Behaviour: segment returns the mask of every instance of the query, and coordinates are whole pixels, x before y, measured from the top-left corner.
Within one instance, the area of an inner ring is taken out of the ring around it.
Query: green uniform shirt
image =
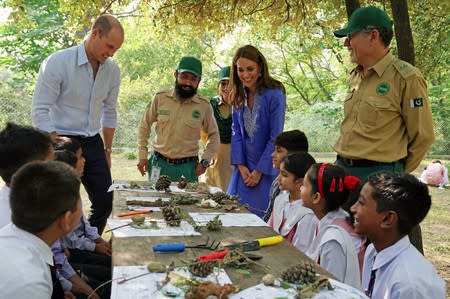
[[[435,139],[431,112],[426,83],[419,70],[406,62],[394,58],[391,53],[387,53],[380,61],[368,70],[364,77],[361,66],[356,67],[351,73],[350,82],[350,91],[344,103],[344,119],[341,126],[341,134],[334,147],[335,151],[340,155],[346,158],[357,159],[366,159],[381,162],[393,162],[405,158],[405,172],[411,172],[418,166]]]

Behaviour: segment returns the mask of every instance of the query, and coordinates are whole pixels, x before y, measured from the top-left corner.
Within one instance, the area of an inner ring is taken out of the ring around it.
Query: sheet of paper
[[[158,191],[154,189],[149,186],[143,186],[143,188],[130,188],[130,184],[114,183],[108,188],[108,192],[111,192],[115,190],[122,191],[144,192],[159,193],[163,193],[166,191]]]
[[[144,206],[132,205],[128,205],[127,207],[129,211],[143,211],[152,210],[154,212],[161,211],[161,208],[159,207],[152,207]]]
[[[170,185],[169,188],[171,192],[192,193],[197,193],[199,192],[191,191],[186,191],[185,189],[181,189],[176,185]],[[218,187],[212,186],[208,186],[209,192],[210,193],[224,192]]]
[[[137,299],[148,299],[152,298],[159,299],[171,298],[163,295],[163,292],[170,291],[179,294],[178,298],[184,298],[184,291],[170,283],[165,286],[160,290],[158,290],[158,284],[164,281],[166,277],[166,273],[152,273],[127,281],[123,283],[119,283],[121,280],[143,274],[148,273],[148,272],[145,266],[117,266],[113,268],[113,279],[111,291],[111,299],[121,299],[130,298]],[[205,281],[216,281],[222,285],[231,282],[228,276],[224,270],[221,269],[205,278],[196,277],[196,280]],[[177,268],[174,272],[181,277],[191,278],[192,276],[185,267],[181,268]]]
[[[280,287],[268,286],[263,285],[265,284],[260,284],[241,291],[235,294],[231,294],[228,299],[255,299],[278,298],[283,298],[294,299],[296,294],[296,290],[294,288],[284,289]],[[322,290],[312,297],[310,299],[366,299],[369,298],[360,291],[354,288],[332,279],[330,279],[330,283],[335,288],[332,290]]]
[[[149,196],[151,197],[145,196],[147,197],[141,196],[126,196],[125,198],[127,202],[132,201],[151,202],[155,202],[160,199],[165,202],[166,202],[170,201],[170,197],[165,197]]]
[[[131,219],[108,219],[107,223],[111,229],[118,228],[113,231],[114,237],[136,237],[143,236],[141,237],[154,236],[186,236],[201,235],[200,233],[195,231],[192,225],[187,222],[182,220],[179,227],[168,226],[165,221],[161,219],[157,220],[158,229],[146,228],[135,228],[129,225],[124,227],[116,228],[122,225],[129,224],[131,223]],[[146,219],[145,224],[147,226],[151,226],[150,221],[155,219]]]
[[[201,226],[206,226],[206,224],[216,216],[219,215],[219,218],[222,222],[222,226],[227,227],[237,227],[260,226],[270,226],[266,222],[254,214],[246,213],[197,213],[191,212],[189,214],[196,223]]]

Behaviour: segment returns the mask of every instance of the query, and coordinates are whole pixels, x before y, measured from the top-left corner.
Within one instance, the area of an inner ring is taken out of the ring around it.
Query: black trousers
[[[110,280],[112,276],[111,267],[111,257],[92,252],[74,249],[69,249],[70,253],[70,257],[69,261],[71,265],[90,286],[95,289],[104,283]],[[107,283],[96,291],[99,296],[103,299],[110,299],[111,283]],[[77,299],[87,298],[87,296],[80,294],[76,294]]]
[[[88,219],[91,225],[97,227],[100,235],[102,234],[108,218],[112,210],[113,192],[106,192],[112,183],[111,173],[107,162],[104,150],[104,144],[102,139],[99,134],[94,136],[85,138],[76,136],[68,136],[68,137],[77,139],[80,143],[82,148],[83,156],[85,159],[84,173],[82,179],[83,184],[89,197],[91,204],[91,208],[90,215]]]

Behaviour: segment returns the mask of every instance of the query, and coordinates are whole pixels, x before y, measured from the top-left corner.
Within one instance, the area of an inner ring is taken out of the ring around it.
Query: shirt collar
[[[339,208],[339,209],[335,211],[331,211],[326,214],[318,223],[319,232],[324,228],[332,224],[333,221],[338,218],[346,218],[349,216],[347,212],[341,208]]]
[[[77,49],[77,58],[78,66],[80,66],[88,63],[88,60],[85,47],[83,42],[83,44],[79,45]]]
[[[392,64],[393,60],[395,59],[391,52],[389,52],[391,51],[387,52],[385,56],[376,63],[376,64],[369,68],[369,70],[373,69],[378,75],[380,78],[384,72],[388,67],[388,66]],[[363,69],[361,65],[356,66],[353,71],[355,71],[359,73],[362,73]]]
[[[15,226],[15,225],[11,223],[11,229],[19,238],[20,239],[25,240],[29,243],[33,245],[33,246],[39,253],[43,258],[46,263],[53,266],[54,262],[53,261],[53,254],[50,247],[41,239],[35,235],[19,228]]]
[[[394,259],[404,251],[408,249],[411,245],[410,241],[408,236],[406,235],[394,244],[382,250],[376,254],[375,262],[374,263],[372,269],[374,270],[379,268],[390,262]]]

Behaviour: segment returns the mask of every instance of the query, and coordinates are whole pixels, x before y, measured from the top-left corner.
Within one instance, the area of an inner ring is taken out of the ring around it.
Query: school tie
[[[372,269],[370,278],[367,290],[366,291],[366,295],[370,298],[372,298],[372,294],[376,277],[376,273],[377,269]],[[375,256],[374,258],[374,263],[375,261]]]
[[[52,295],[51,299],[64,299],[64,291],[60,282],[56,275],[56,266],[54,262],[54,265],[49,265],[52,280],[53,284],[53,288]]]

